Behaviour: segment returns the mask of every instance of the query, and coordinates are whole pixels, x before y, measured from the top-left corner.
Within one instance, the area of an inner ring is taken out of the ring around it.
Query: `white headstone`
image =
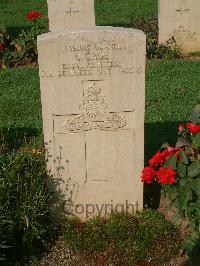
[[[184,53],[200,51],[200,0],[159,0],[159,43],[165,43],[173,36],[178,43],[182,48]]]
[[[69,209],[75,214],[84,219],[91,215],[104,214],[112,210],[135,212],[143,207],[143,186],[140,180],[141,172],[143,168],[144,150],[145,68],[145,35],[139,30],[105,27],[97,27],[89,30],[45,34],[39,37],[38,43],[41,89],[43,117],[44,136],[49,155],[48,162],[48,167],[51,171],[55,179],[60,180],[60,189],[65,195],[65,211]]]
[[[50,31],[60,31],[70,29],[81,29],[95,26],[94,0],[48,0],[48,9],[49,23],[49,27]]]

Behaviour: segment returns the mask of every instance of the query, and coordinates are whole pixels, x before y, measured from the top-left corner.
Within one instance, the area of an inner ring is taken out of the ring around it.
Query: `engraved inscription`
[[[191,9],[186,7],[183,7],[179,9],[176,9],[177,14],[175,15],[175,21],[176,19],[175,26],[174,35],[177,40],[186,41],[196,41],[197,39],[197,37],[196,32],[191,31],[190,28],[191,13]],[[178,17],[177,15],[178,13],[179,15]]]
[[[78,14],[81,12],[78,10],[74,9],[74,8],[73,4],[74,6],[74,1],[71,0],[67,3],[69,3],[69,9],[65,11],[66,16],[67,15],[71,15]]]
[[[175,33],[180,32],[178,31],[183,31],[184,33],[184,35],[186,35],[185,32],[188,31],[186,32],[190,31],[191,12],[191,10],[188,5],[187,2],[183,1],[180,8],[174,7],[175,11],[174,16],[174,25]],[[176,2],[175,0],[174,2]]]
[[[92,75],[99,76],[101,79],[103,75],[110,76],[114,73],[125,74],[139,74],[143,72],[143,70],[141,67],[135,68],[132,64],[128,63],[124,60],[124,54],[129,52],[129,48],[126,43],[122,42],[121,43],[113,41],[108,41],[103,43],[85,44],[75,45],[77,44],[67,44],[62,51],[63,53],[68,55],[70,59],[70,63],[66,62],[63,58],[63,64],[59,67],[59,71],[51,72],[41,70],[41,78],[69,77],[94,76]]]
[[[132,66],[128,66],[124,65],[123,58],[122,59],[118,57],[114,56],[114,54],[116,55],[123,50],[127,49],[127,44],[122,42],[123,43],[117,43],[119,42],[111,41],[113,42],[96,43],[88,45],[89,44],[75,45],[77,44],[66,45],[63,51],[73,58],[73,63],[69,64],[62,64],[62,72],[63,76],[87,76],[96,75],[100,76],[105,75],[111,75],[113,70],[114,71],[118,70],[120,74],[121,73],[131,73],[129,72],[125,72],[124,69],[130,68],[131,70]]]
[[[182,26],[180,26],[179,29],[174,31],[174,35],[176,39],[179,39],[183,41],[196,41],[198,40],[196,32],[192,32],[188,30],[184,30],[186,29]]]
[[[86,86],[83,90],[83,103],[80,107],[81,111],[81,115],[72,115],[70,119],[68,119],[64,122],[63,126],[66,132],[78,132],[87,131],[95,129],[103,130],[112,129],[119,129],[124,127],[128,124],[126,118],[121,116],[116,113],[109,113],[108,108],[105,103],[105,99],[102,93],[102,89],[97,85],[98,81],[89,81]]]

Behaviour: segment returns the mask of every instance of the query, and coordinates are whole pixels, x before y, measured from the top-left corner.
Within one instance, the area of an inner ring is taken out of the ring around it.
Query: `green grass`
[[[0,78],[1,82],[0,89],[0,103],[1,107],[0,118],[0,127],[25,128],[41,129],[40,97],[39,92],[39,83],[38,70],[35,68],[19,68],[17,69],[10,69],[0,72]]]
[[[92,265],[104,265],[104,263],[97,263],[105,261],[114,265],[163,265],[175,255],[179,249],[180,245],[180,238],[177,229],[159,213],[154,211],[146,210],[134,216],[124,213],[112,213],[105,219],[98,217],[91,218],[84,223],[77,219],[66,218],[66,222],[63,231],[65,240],[69,248],[87,258],[88,261],[93,262]],[[150,260],[151,264],[147,264]]]
[[[198,61],[190,61],[176,60],[169,61],[161,60],[159,61],[153,60],[147,62],[146,79],[146,108],[145,131],[145,140],[146,158],[148,158],[161,146],[163,142],[168,141],[174,143],[176,139],[177,127],[179,121],[187,121],[193,106],[200,102],[200,89],[199,91],[200,78],[199,74],[200,70],[200,65]],[[42,126],[41,115],[38,68],[27,67],[26,68],[8,69],[0,72],[0,104],[1,108],[0,117],[0,127],[5,128],[9,127],[13,132],[17,129],[33,136],[37,136],[41,139]]]
[[[24,139],[24,135],[28,137],[33,137],[39,140],[39,145],[41,145],[42,128],[41,107],[39,86],[39,82],[38,69],[29,67],[27,68],[23,68],[9,69],[0,71],[0,104],[1,108],[0,115],[0,128],[3,129],[3,132],[6,136],[8,142],[14,142],[23,143]]]
[[[131,22],[138,17],[143,17],[147,19],[148,19],[154,16],[157,16],[157,0],[96,0],[95,2],[96,18],[96,24],[99,25],[104,25],[104,26],[108,25],[117,26],[130,27],[132,23]]]
[[[29,21],[27,21],[26,16],[26,15],[29,11],[34,10],[40,11],[46,14],[47,14],[47,1],[45,0],[33,0],[35,1],[27,0],[1,0],[0,3],[0,25],[6,27],[8,30],[8,32],[17,33],[21,31],[22,29],[30,26]]]
[[[131,19],[140,16],[147,18],[157,15],[157,0],[95,0],[96,20],[96,24],[99,25],[127,26],[131,26]],[[26,14],[31,10],[36,10],[47,14],[47,0],[33,0],[35,1],[27,0],[0,0],[0,25],[7,27],[9,32],[19,32],[23,28],[29,27],[29,23],[26,19]]]
[[[190,115],[193,106],[200,102],[200,75],[199,77],[200,66],[199,61],[195,61],[173,60],[169,61],[165,60],[153,60],[148,62],[146,73],[146,108],[145,131],[145,154],[147,159],[166,141],[170,142],[170,144],[175,144],[177,137],[177,126],[180,121],[187,121]]]

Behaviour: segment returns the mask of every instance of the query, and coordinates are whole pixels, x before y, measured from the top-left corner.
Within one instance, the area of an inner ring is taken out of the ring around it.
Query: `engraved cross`
[[[102,90],[99,84],[102,80],[89,80],[83,82],[83,103],[81,107],[80,105],[81,113],[79,114],[72,114],[67,117],[64,122],[62,126],[65,132],[72,133],[80,133],[84,134],[85,150],[85,183],[88,179],[87,162],[87,135],[89,131],[96,130],[102,130],[107,131],[105,130],[113,131],[125,129],[128,122],[127,117],[128,113],[133,113],[134,110],[117,112],[109,112],[108,107],[105,103],[105,98],[102,93]],[[106,181],[105,179],[101,181]]]
[[[74,3],[74,1],[69,1],[70,6],[68,11],[65,11],[65,13],[71,15],[79,13],[79,10],[73,10],[72,6]]]
[[[186,12],[189,12],[191,10],[186,8],[185,9],[181,8],[182,9],[177,9],[176,11],[181,13],[181,15]]]

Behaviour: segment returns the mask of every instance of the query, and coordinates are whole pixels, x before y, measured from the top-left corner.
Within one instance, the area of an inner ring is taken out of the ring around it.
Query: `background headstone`
[[[145,68],[145,35],[139,30],[105,27],[97,27],[90,30],[80,31],[73,31],[45,34],[39,37],[38,43],[43,119],[44,136],[48,153],[48,166],[57,181],[62,192],[65,196],[65,211],[71,211],[84,219],[91,215],[108,213],[111,209],[135,212],[143,207],[143,185],[139,179],[143,168],[144,150]]]
[[[50,31],[58,31],[70,29],[78,29],[91,27],[95,26],[94,0],[48,0],[48,9],[49,23],[49,27]]]
[[[166,43],[173,35],[180,46],[181,45],[185,53],[191,52],[200,51],[200,0],[159,0],[159,43]]]

